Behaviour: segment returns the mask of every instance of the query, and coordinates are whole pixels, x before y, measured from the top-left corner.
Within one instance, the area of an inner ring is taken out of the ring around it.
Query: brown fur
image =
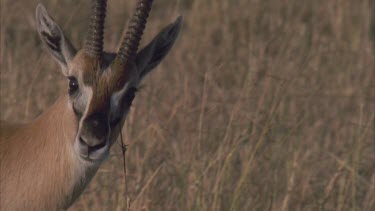
[[[77,124],[73,112],[70,107],[66,105],[68,101],[66,97],[60,97],[55,104],[33,122],[29,124],[14,126],[8,126],[1,123],[0,154],[0,189],[0,210],[54,210],[67,208],[75,200],[96,171],[96,167],[86,172],[73,150],[73,141],[77,128]]]
[[[111,89],[109,82],[110,75],[105,71],[101,71],[101,65],[100,61],[95,58],[88,56],[84,51],[80,51],[74,59],[72,63],[73,63],[72,68],[72,72],[77,75],[81,75],[83,84],[92,88],[93,94],[92,98],[89,105],[86,116],[90,116],[90,114],[100,111],[106,113],[108,112],[109,108],[109,98],[112,90]]]
[[[83,83],[87,86],[91,87],[93,91],[93,95],[88,108],[86,116],[90,116],[90,115],[99,111],[106,114],[109,110],[110,105],[109,105],[111,94],[118,91],[123,88],[124,84],[130,80],[131,80],[131,76],[135,76],[134,72],[136,71],[135,65],[130,63],[130,61],[126,67],[118,65],[113,68],[108,67],[104,71],[99,60],[86,54],[85,52],[81,50],[77,54],[72,62],[72,74],[77,75],[81,75]]]

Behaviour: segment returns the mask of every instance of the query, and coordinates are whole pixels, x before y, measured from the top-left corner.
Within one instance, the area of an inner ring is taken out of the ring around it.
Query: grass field
[[[160,66],[145,80],[123,129],[123,137],[129,149],[126,154],[127,174],[127,192],[125,188],[121,148],[116,145],[108,159],[71,210],[124,210],[126,202],[130,203],[131,210],[339,210],[375,210],[375,124],[375,30],[374,1],[339,0],[335,1],[313,0],[306,1],[294,0],[281,1],[245,0],[180,0],[176,1],[158,0],[154,4],[142,44],[146,44],[163,27],[181,14],[185,17],[181,35],[172,51]],[[0,42],[1,86],[1,118],[14,121],[28,121],[36,117],[61,94],[66,93],[67,83],[56,64],[41,44],[35,28],[34,13],[38,0],[1,0],[1,38]],[[89,1],[65,0],[42,0],[49,12],[76,46],[81,46],[87,26]],[[134,0],[109,1],[106,23],[105,49],[112,51],[116,49],[123,28],[134,6]]]

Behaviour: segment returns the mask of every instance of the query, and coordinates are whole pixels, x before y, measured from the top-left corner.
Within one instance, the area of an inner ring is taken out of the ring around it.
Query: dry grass
[[[375,34],[374,1],[339,0],[335,1],[313,0],[264,1],[260,0],[186,0],[174,1],[160,0],[155,3],[143,42],[148,41],[165,25],[179,14],[184,14],[184,27],[179,40],[169,56],[144,83],[144,87],[137,97],[124,129],[125,142],[129,145],[127,154],[128,192],[132,210],[375,210],[374,129],[375,104],[374,39]],[[66,83],[57,66],[43,48],[35,30],[34,13],[37,0],[21,1],[1,0],[1,118],[9,120],[30,120],[38,115],[56,99],[59,93],[66,92]],[[121,149],[116,145],[109,160],[102,167],[72,210],[123,210],[125,202]],[[45,5],[75,45],[80,47],[86,28],[89,1],[45,1]],[[124,23],[134,5],[134,1],[109,1],[106,31],[106,49],[115,50]]]

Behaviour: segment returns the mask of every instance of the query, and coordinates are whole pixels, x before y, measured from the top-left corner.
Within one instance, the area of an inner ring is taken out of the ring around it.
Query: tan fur
[[[72,147],[77,128],[77,124],[72,110],[67,104],[68,102],[67,97],[60,97],[55,104],[33,122],[29,124],[14,126],[9,126],[2,123],[0,131],[1,134],[0,143],[0,210],[57,210],[66,208],[75,200],[98,168],[96,167],[89,169],[84,166],[76,156]]]

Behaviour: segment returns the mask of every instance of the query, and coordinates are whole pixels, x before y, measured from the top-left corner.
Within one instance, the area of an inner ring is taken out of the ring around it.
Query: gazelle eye
[[[73,95],[78,89],[79,88],[78,83],[76,78],[72,76],[70,76],[69,78],[68,76],[69,82],[69,90],[68,88],[69,95]]]

